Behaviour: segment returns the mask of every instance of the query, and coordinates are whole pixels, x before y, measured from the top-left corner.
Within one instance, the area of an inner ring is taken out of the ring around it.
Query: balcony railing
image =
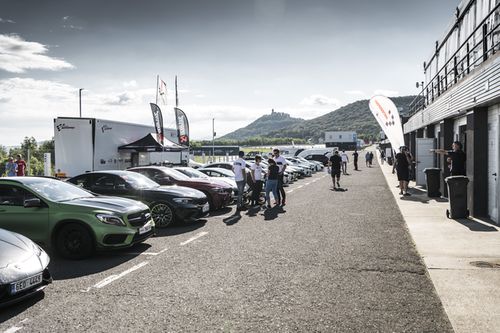
[[[500,24],[497,11],[500,7],[499,2],[488,15],[476,28],[444,65],[423,89],[421,93],[409,105],[410,116],[424,109],[449,89],[455,85],[462,78],[468,75],[471,71],[497,52],[500,51]],[[474,37],[481,36],[479,42],[473,43]],[[489,28],[488,22],[493,22]]]

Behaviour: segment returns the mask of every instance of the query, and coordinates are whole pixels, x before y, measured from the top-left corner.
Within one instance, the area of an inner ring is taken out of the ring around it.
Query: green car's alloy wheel
[[[172,224],[174,219],[172,210],[167,204],[163,203],[157,203],[150,207],[152,208],[151,209],[152,217],[156,227],[157,227],[161,228],[166,227]]]
[[[57,251],[62,257],[70,259],[82,259],[91,255],[94,249],[92,237],[89,232],[85,227],[75,223],[71,223],[63,226],[56,235],[56,247]]]

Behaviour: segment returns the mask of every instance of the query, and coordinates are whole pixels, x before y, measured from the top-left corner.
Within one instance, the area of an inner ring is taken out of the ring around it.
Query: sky
[[[156,101],[157,74],[167,85],[166,104],[160,99],[158,103],[163,112],[165,127],[174,127],[174,76],[178,76],[179,106],[188,115],[192,139],[211,139],[213,117],[218,137],[231,132],[274,110],[305,119],[317,117],[348,103],[380,94],[395,96],[418,94],[415,82],[424,80],[422,63],[429,58],[436,40],[442,37],[452,20],[458,0],[345,0],[182,0],[108,0],[104,1],[0,0],[0,146],[18,146],[26,135],[41,141],[51,139],[53,135],[53,119],[59,116],[79,117],[79,91],[82,87],[82,116],[153,125],[149,103]]]

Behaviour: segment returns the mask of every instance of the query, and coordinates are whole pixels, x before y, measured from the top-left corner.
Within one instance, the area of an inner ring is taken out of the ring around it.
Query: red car
[[[169,167],[159,166],[146,166],[142,167],[135,167],[128,170],[142,174],[161,185],[177,185],[192,188],[203,192],[207,196],[211,211],[223,208],[231,203],[232,187],[222,182],[211,181],[206,179],[196,179],[190,178],[182,173]]]

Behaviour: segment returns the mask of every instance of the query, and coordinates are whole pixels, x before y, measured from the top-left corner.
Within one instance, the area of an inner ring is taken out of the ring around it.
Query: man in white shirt
[[[340,154],[342,161],[342,171],[343,175],[347,175],[347,164],[349,160],[347,153],[346,154],[345,150],[342,150],[342,153]]]
[[[280,156],[280,152],[277,148],[273,150],[274,157],[274,161],[275,161],[279,169],[278,178],[278,199],[276,204],[284,206],[286,203],[286,194],[283,187],[283,182],[284,172],[286,169],[288,163],[284,157]]]
[[[237,186],[238,190],[237,201],[237,210],[244,210],[243,203],[243,195],[245,187],[246,181],[246,171],[245,167],[247,162],[243,159],[244,153],[243,151],[239,151],[239,158],[234,161],[233,164],[232,169],[235,175],[235,179]]]
[[[262,160],[261,156],[257,155],[255,157],[255,163],[252,164],[250,168],[251,170],[251,176],[253,184],[252,189],[252,199],[251,205],[254,206],[258,205],[260,202],[260,195],[262,191],[263,182],[262,181],[262,174],[263,170],[261,165],[260,164],[261,160]]]

